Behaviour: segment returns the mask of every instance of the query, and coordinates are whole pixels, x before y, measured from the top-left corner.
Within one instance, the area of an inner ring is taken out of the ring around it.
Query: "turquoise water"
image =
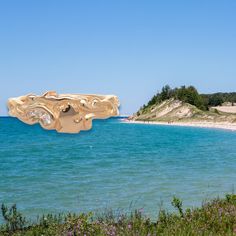
[[[37,126],[28,126],[14,118],[0,118],[0,202],[17,204],[20,210],[32,217],[43,213],[50,212],[54,213],[71,211],[75,212],[95,210],[110,208],[117,209],[144,208],[144,212],[149,216],[156,216],[160,205],[171,210],[170,202],[174,194],[181,198],[185,207],[201,205],[202,200],[224,195],[224,193],[233,192],[236,181],[236,132],[213,129],[184,127],[177,127],[123,123],[118,119],[114,119],[95,121],[92,130],[75,135],[71,134],[59,134],[53,131],[46,131]]]

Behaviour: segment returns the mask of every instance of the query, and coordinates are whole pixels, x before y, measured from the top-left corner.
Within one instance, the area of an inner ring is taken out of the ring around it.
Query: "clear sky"
[[[130,114],[134,112],[167,83],[172,86],[193,85],[201,92],[236,91],[236,1],[208,0],[189,1],[127,0],[86,0],[82,1],[64,0],[43,0],[37,1],[27,0],[0,0],[0,115],[7,115],[6,103],[7,98],[32,93],[40,94],[48,90],[55,90],[60,93],[83,93],[116,94],[121,99],[121,114]]]

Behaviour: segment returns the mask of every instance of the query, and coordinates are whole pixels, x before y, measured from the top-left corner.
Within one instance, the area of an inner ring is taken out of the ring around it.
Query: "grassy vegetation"
[[[119,214],[114,215],[112,211],[105,214],[101,217],[95,216],[91,213],[77,215],[73,214],[61,215],[51,215],[43,216],[33,223],[26,220],[17,210],[15,205],[9,208],[2,204],[2,214],[5,222],[0,226],[0,235],[4,236],[8,235],[15,236],[27,235],[54,236],[60,235],[71,236],[81,235],[85,236],[94,235],[105,235],[109,236],[116,235],[148,236],[155,235],[178,235],[182,236],[187,235],[236,235],[236,195],[226,195],[225,199],[216,199],[204,204],[199,208],[183,210],[181,200],[177,198],[173,197],[172,205],[177,209],[177,213],[169,213],[164,210],[160,211],[156,221],[154,222],[142,215],[142,211],[136,211],[131,214]]]

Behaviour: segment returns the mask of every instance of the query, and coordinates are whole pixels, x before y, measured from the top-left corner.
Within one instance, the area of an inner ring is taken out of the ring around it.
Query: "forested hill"
[[[162,88],[161,92],[157,92],[150,100],[149,102],[141,107],[142,110],[147,108],[155,104],[159,104],[164,101],[172,98],[177,99],[183,102],[188,103],[195,106],[201,110],[205,111],[209,109],[210,107],[215,106],[219,106],[226,102],[229,102],[233,104],[236,103],[236,92],[226,93],[221,93],[221,92],[210,94],[199,94],[196,88],[193,86],[185,87],[187,86],[182,86],[179,88],[172,88],[168,85],[167,85]]]

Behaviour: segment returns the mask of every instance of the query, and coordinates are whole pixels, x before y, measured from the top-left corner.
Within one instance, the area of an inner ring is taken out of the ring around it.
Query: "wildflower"
[[[70,232],[72,231],[68,232],[67,236],[72,236],[72,232]]]
[[[128,229],[131,229],[132,228],[131,224],[128,224]]]
[[[222,216],[223,210],[221,207],[218,211],[220,216],[221,214]]]
[[[141,207],[138,211],[140,212],[138,213],[143,213],[144,211],[143,207],[142,209]]]

